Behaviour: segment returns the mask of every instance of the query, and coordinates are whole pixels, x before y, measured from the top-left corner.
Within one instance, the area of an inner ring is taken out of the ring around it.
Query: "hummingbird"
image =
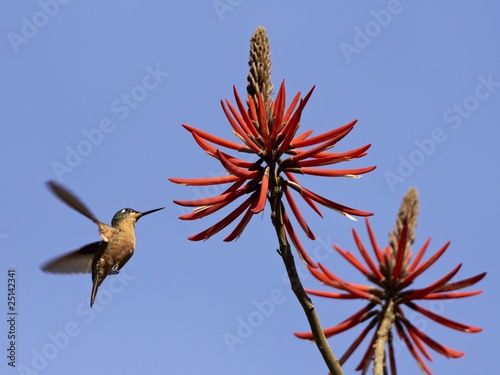
[[[54,194],[65,203],[97,224],[102,241],[93,242],[78,249],[58,257],[42,265],[41,269],[46,272],[67,274],[78,273],[92,273],[93,288],[91,294],[90,307],[94,304],[98,288],[107,276],[117,274],[133,255],[135,247],[135,223],[142,217],[165,208],[163,207],[143,212],[139,212],[129,208],[122,209],[114,215],[110,226],[98,220],[92,213],[75,195],[59,184],[49,180],[46,184]]]

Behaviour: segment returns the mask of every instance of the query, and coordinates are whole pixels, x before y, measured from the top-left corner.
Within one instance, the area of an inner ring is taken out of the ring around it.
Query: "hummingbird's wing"
[[[54,182],[55,181],[50,181],[46,183],[50,189],[57,197],[77,211],[85,216],[91,220],[99,226],[99,230],[101,236],[105,242],[109,242],[109,240],[112,236],[118,232],[118,230],[99,221],[85,205],[72,193],[61,185]]]
[[[92,261],[99,248],[100,241],[98,241],[87,245],[77,250],[58,257],[42,265],[41,268],[44,272],[64,274],[81,273],[92,273]]]
[[[99,224],[100,222],[84,204],[72,193],[65,188],[58,184],[50,180],[47,184],[51,191],[59,198],[74,209],[82,214],[94,222],[94,223]]]

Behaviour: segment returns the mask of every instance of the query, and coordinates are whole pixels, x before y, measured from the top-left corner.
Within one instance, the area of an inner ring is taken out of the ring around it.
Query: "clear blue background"
[[[498,2],[364,1],[221,1],[227,8],[217,10],[213,1],[171,2],[68,2],[44,11],[41,2],[7,2],[0,5],[0,116],[2,120],[0,142],[1,193],[0,242],[0,373],[23,374],[7,366],[7,269],[17,269],[17,365],[31,368],[36,353],[49,353],[42,374],[325,374],[327,370],[315,346],[291,335],[308,328],[303,312],[283,278],[284,273],[268,211],[254,219],[236,244],[221,241],[228,230],[200,244],[185,239],[214,223],[216,217],[185,223],[176,218],[186,211],[174,205],[171,200],[211,196],[221,190],[183,187],[168,183],[168,177],[197,177],[221,175],[224,168],[199,149],[181,122],[232,139],[218,100],[232,96],[232,84],[245,93],[249,39],[258,25],[266,26],[271,43],[273,67],[272,78],[276,88],[285,77],[289,96],[318,85],[303,115],[302,128],[324,132],[358,117],[359,123],[337,149],[345,151],[371,142],[368,156],[347,166],[378,166],[361,180],[309,178],[301,179],[308,188],[341,203],[376,213],[371,220],[380,244],[385,244],[403,196],[409,187],[417,186],[421,199],[416,248],[432,235],[429,255],[451,239],[451,249],[416,284],[421,287],[439,278],[460,262],[464,264],[456,280],[487,271],[489,275],[477,287],[486,291],[480,296],[448,303],[437,302],[427,307],[452,319],[485,328],[482,333],[471,335],[446,329],[414,316],[421,328],[442,343],[467,353],[462,359],[449,360],[434,352],[433,373],[495,373],[500,365],[498,353],[498,217],[500,206],[498,188],[500,84],[474,98],[481,77],[500,83]],[[103,283],[93,317],[87,307],[91,286],[90,275],[62,276],[44,274],[38,267],[46,260],[99,238],[94,224],[57,200],[43,183],[57,178],[52,163],[65,163],[69,148],[76,150],[85,137],[82,132],[97,129],[103,119],[111,120],[113,129],[69,172],[62,175],[62,182],[80,196],[101,221],[109,222],[116,211],[124,207],[146,210],[166,205],[167,209],[138,221],[136,253],[123,271],[129,283],[117,292],[118,283]],[[306,208],[304,212],[319,241],[302,240],[312,255],[347,280],[363,283],[363,278],[331,248],[332,242],[355,252],[350,230],[356,228],[368,245],[363,221],[353,222],[325,209],[323,220]],[[170,73],[126,116],[111,105],[141,85],[149,67]],[[361,307],[363,303],[314,299],[324,328],[338,323]],[[230,349],[224,341],[224,334],[236,335],[239,322],[256,317],[254,330]],[[401,373],[418,375],[419,369],[404,347],[396,359]],[[41,27],[15,48],[10,39],[34,19]],[[329,340],[339,358],[360,329]],[[430,138],[438,128],[446,139],[424,155],[416,144]],[[280,296],[268,316],[259,315],[255,303],[270,299],[272,294]],[[452,120],[442,117],[464,102],[469,110]],[[344,367],[344,374],[352,374],[362,354],[360,349]],[[323,288],[304,272],[303,283],[310,288]],[[54,352],[50,335],[59,336],[61,348]],[[401,173],[399,182],[389,184],[387,173]],[[358,47],[358,52],[347,56],[340,46]],[[75,337],[61,339],[68,323]],[[398,172],[403,159],[416,165]],[[372,34],[362,41],[361,32]]]

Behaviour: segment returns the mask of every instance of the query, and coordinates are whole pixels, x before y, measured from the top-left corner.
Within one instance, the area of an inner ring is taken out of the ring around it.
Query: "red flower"
[[[334,244],[334,248],[376,286],[360,285],[343,281],[320,263],[320,269],[309,268],[314,277],[323,283],[341,291],[337,292],[306,290],[308,294],[324,297],[340,299],[365,299],[369,301],[366,306],[337,325],[324,330],[326,337],[333,336],[368,320],[368,325],[350,346],[339,362],[343,364],[373,328],[377,327],[373,336],[356,370],[362,370],[365,374],[374,353],[374,344],[377,338],[378,327],[381,323],[388,305],[392,300],[393,312],[395,317],[394,324],[397,333],[404,342],[422,370],[428,374],[432,374],[421,355],[432,361],[426,346],[449,358],[461,357],[464,353],[447,347],[437,342],[415,326],[406,317],[402,305],[418,312],[436,322],[453,329],[470,333],[481,332],[481,328],[467,325],[453,321],[416,304],[415,300],[443,299],[462,298],[480,294],[481,290],[456,292],[480,281],[487,273],[483,273],[457,282],[450,282],[460,269],[461,263],[443,277],[428,286],[417,289],[408,289],[415,279],[437,261],[447,249],[450,242],[446,244],[426,261],[421,260],[430,242],[430,237],[412,260],[411,253],[407,247],[407,224],[404,225],[396,251],[392,251],[390,246],[380,250],[367,218],[366,223],[370,239],[376,258],[376,263],[365,248],[355,230],[353,230],[354,239],[365,264],[353,255]],[[388,344],[388,356],[392,374],[396,373],[394,353],[390,338]],[[312,334],[307,332],[294,333],[300,338],[312,340]]]
[[[265,104],[260,94],[255,99],[249,95],[247,99],[248,108],[245,107],[234,87],[234,93],[237,109],[227,100],[221,102],[223,110],[231,125],[233,133],[241,143],[226,140],[184,124],[200,147],[213,157],[219,160],[229,175],[212,178],[169,178],[174,183],[194,186],[224,184],[231,184],[222,194],[210,198],[186,201],[175,200],[174,202],[182,206],[196,207],[192,213],[181,215],[179,219],[188,220],[199,219],[219,210],[244,195],[249,196],[223,219],[207,229],[188,238],[195,241],[207,239],[227,226],[242,215],[240,220],[233,230],[224,240],[232,241],[240,235],[254,214],[263,211],[267,199],[270,195],[270,189],[277,189],[283,193],[294,217],[309,238],[315,238],[299,210],[290,190],[295,190],[313,210],[322,216],[316,202],[341,213],[346,216],[367,216],[372,214],[341,205],[314,193],[299,184],[294,174],[306,174],[329,177],[357,177],[374,169],[374,167],[340,170],[322,169],[321,167],[365,156],[370,144],[357,149],[341,153],[326,152],[352,130],[356,120],[341,127],[316,136],[311,137],[312,129],[297,135],[302,112],[311,95],[314,88],[301,100],[299,91],[285,112],[285,88],[282,82],[276,98]],[[304,250],[290,222],[289,215],[284,211],[284,223],[287,234],[303,259],[312,267],[317,267]],[[240,152],[256,154],[257,158],[255,162],[247,161],[227,154],[213,145]]]

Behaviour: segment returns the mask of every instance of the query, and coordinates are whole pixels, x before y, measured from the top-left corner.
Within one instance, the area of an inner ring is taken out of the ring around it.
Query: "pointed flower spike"
[[[407,240],[408,221],[405,217],[405,219],[403,227],[398,245],[396,256],[395,266],[393,272],[393,276],[392,274],[393,279],[400,279],[401,271],[403,267],[403,261],[406,250]]]

